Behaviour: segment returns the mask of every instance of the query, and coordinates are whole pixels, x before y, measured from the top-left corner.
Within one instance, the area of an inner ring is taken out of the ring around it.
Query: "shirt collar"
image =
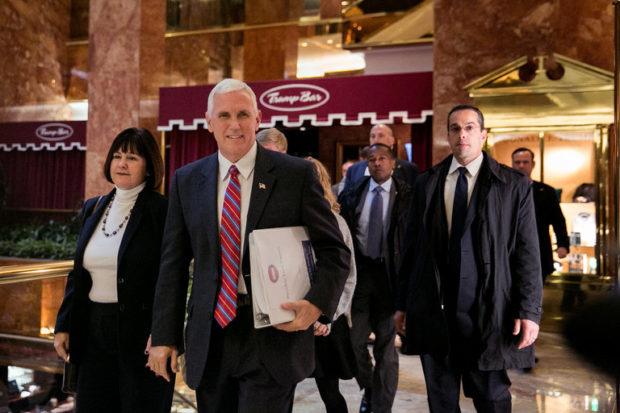
[[[386,181],[382,184],[380,185],[371,177],[369,181],[369,192],[373,191],[375,187],[380,186],[381,186],[386,193],[389,193],[391,189],[392,182],[392,178],[391,177]]]
[[[464,166],[468,171],[470,176],[476,176],[480,169],[483,159],[483,155],[481,152],[480,155],[468,164],[469,165]],[[448,174],[454,173],[459,167],[463,166],[458,162],[453,155],[452,159]]]
[[[253,171],[255,164],[257,152],[257,144],[255,141],[253,145],[247,153],[234,164],[237,168],[239,170],[239,174],[245,179],[247,180],[250,175]],[[227,178],[229,169],[233,163],[226,159],[218,150],[219,175],[219,179],[223,181]]]

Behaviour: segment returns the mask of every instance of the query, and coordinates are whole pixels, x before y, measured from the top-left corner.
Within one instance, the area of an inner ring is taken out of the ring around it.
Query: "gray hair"
[[[245,83],[236,79],[227,78],[217,83],[215,87],[211,91],[208,98],[208,102],[206,114],[210,117],[212,116],[213,102],[215,94],[223,94],[231,92],[239,91],[243,91],[247,93],[251,98],[255,114],[258,114],[257,100],[255,94],[249,86]]]

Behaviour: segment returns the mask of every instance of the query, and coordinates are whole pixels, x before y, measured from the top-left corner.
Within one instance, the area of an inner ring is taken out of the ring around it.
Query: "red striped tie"
[[[236,166],[232,165],[229,170],[230,178],[225,194],[222,212],[220,233],[221,243],[222,280],[215,311],[215,317],[219,325],[223,328],[227,326],[236,316],[237,300],[237,286],[239,267],[240,262],[241,228],[240,212],[241,210],[240,187],[238,176],[238,170]]]

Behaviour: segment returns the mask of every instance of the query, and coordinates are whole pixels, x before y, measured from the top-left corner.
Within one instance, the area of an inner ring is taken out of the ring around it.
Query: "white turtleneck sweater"
[[[106,237],[102,230],[102,222],[105,217],[105,210],[99,223],[94,231],[84,252],[83,263],[84,268],[90,273],[92,280],[92,287],[89,293],[89,299],[94,302],[103,303],[118,303],[117,282],[117,275],[118,253],[123,236],[129,220],[119,229],[120,224],[131,211],[139,194],[144,189],[146,182],[128,191],[116,188],[116,193],[110,209],[105,227],[106,233],[111,234],[114,230],[117,234]]]

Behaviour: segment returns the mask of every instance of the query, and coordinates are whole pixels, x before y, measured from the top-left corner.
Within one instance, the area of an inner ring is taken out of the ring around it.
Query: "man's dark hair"
[[[378,148],[382,148],[387,149],[388,153],[389,152],[391,159],[394,159],[395,157],[391,147],[385,144],[381,143],[376,143],[376,144],[369,146],[368,152],[368,156],[370,155],[371,151],[372,151]]]
[[[511,159],[516,153],[521,152],[529,152],[531,156],[531,160],[534,161],[534,155],[533,151],[528,148],[524,147],[521,147],[514,150],[511,155]]]
[[[482,131],[484,128],[484,118],[482,113],[477,107],[470,105],[457,105],[451,109],[447,117],[447,128],[449,131],[450,127],[450,118],[453,113],[464,110],[471,110],[477,113],[480,128]]]

